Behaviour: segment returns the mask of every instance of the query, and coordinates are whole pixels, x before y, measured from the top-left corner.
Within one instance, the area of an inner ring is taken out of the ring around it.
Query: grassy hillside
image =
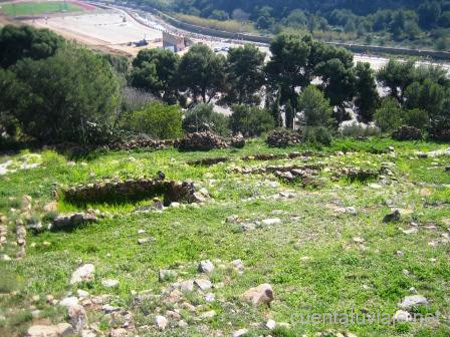
[[[0,210],[7,218],[8,242],[1,253],[11,257],[11,261],[0,261],[0,336],[22,335],[31,324],[47,324],[67,321],[67,309],[47,301],[47,294],[59,300],[82,289],[90,293],[89,298],[107,294],[111,296],[101,304],[86,305],[91,329],[103,334],[122,327],[133,335],[146,336],[228,336],[240,329],[248,329],[246,336],[316,336],[317,332],[333,329],[327,336],[350,332],[358,336],[446,336],[450,335],[448,286],[450,279],[449,253],[450,204],[450,157],[421,158],[415,153],[446,148],[432,143],[398,143],[385,140],[359,141],[338,140],[330,147],[293,159],[242,161],[243,156],[259,154],[303,152],[306,148],[270,149],[261,141],[254,141],[241,150],[219,150],[206,153],[180,153],[174,150],[96,153],[75,162],[48,150],[34,155],[27,153],[1,157],[2,164],[10,160],[9,169],[19,169],[0,176]],[[125,201],[80,206],[58,199],[58,213],[96,208],[111,215],[97,222],[67,231],[44,231],[38,234],[27,231],[27,257],[17,260],[14,229],[20,210],[47,225],[50,215],[43,211],[43,206],[51,202],[54,189],[116,177],[124,178],[153,177],[161,169],[169,180],[191,180],[208,191],[211,197],[202,205],[189,205],[142,213],[133,212],[136,207],[149,204],[152,200]],[[268,319],[289,323],[292,314],[334,313],[395,313],[402,298],[416,292],[426,297],[429,304],[416,306],[409,310],[421,314],[441,312],[440,325],[414,323],[399,325],[368,324],[362,325],[299,324],[288,327],[279,324],[273,332],[264,326]],[[314,165],[322,166],[317,178],[322,184],[321,188],[304,187],[298,182],[288,183],[269,173],[241,174],[239,168],[266,167],[270,165]],[[271,307],[248,305],[239,298],[243,292],[262,283],[270,283],[275,294]],[[170,283],[207,277],[215,287],[209,290],[181,294],[174,300]],[[344,176],[334,177],[341,168],[377,170],[385,168],[381,176],[363,181],[352,181]],[[96,268],[94,280],[86,284],[69,285],[71,275],[82,263],[93,263]],[[155,328],[154,317],[157,313],[168,317],[167,310],[176,310],[187,327],[169,318],[170,324],[164,331]],[[207,167],[187,165],[187,161],[218,156],[230,158],[228,162]],[[201,260],[211,260],[216,267],[211,274],[200,274],[196,268]],[[158,281],[159,269],[173,269],[178,275],[164,282]],[[400,209],[401,217],[397,222],[384,223],[383,218],[395,209]],[[106,279],[119,280],[119,286],[108,288],[102,283]],[[237,259],[242,259],[243,268],[239,271],[229,263]],[[120,309],[108,314],[102,306],[107,303]],[[22,201],[25,194],[33,197],[30,208]],[[28,170],[19,170],[24,163],[38,166]],[[149,242],[138,244],[141,238],[149,238]],[[148,296],[142,299],[144,289]]]

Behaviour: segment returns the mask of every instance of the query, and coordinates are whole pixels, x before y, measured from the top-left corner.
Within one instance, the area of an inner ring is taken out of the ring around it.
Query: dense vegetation
[[[0,31],[0,86],[2,93],[0,104],[2,138],[37,141],[41,144],[71,142],[86,144],[103,144],[128,134],[145,134],[154,138],[178,138],[185,131],[209,130],[225,135],[240,133],[247,137],[259,136],[278,126],[298,130],[307,141],[329,144],[342,122],[351,119],[351,109],[359,122],[374,123],[381,132],[389,134],[405,126],[413,128],[416,135],[438,140],[450,140],[450,81],[447,71],[437,66],[416,66],[413,61],[404,62],[392,60],[375,75],[368,64],[359,63],[355,66],[351,52],[315,40],[310,37],[293,34],[282,34],[276,37],[270,47],[271,57],[266,61],[266,55],[253,45],[231,49],[226,57],[215,53],[205,45],[195,45],[181,57],[164,49],[141,50],[131,64],[124,58],[101,55],[67,42],[46,30],[36,30],[31,28],[7,26]],[[346,135],[377,134],[376,128],[354,125],[349,129],[340,131]],[[231,109],[231,118],[215,113],[212,103]],[[386,97],[379,97],[379,88],[388,93]]]
[[[283,30],[294,30],[309,31],[319,38],[330,40],[348,40],[381,45],[401,42],[405,45],[433,48],[446,51],[450,46],[449,36],[450,22],[450,1],[446,0],[409,1],[405,0],[400,1],[366,0],[360,1],[338,0],[313,1],[299,0],[270,1],[264,0],[242,1],[231,1],[177,0],[166,2],[151,0],[135,0],[138,4],[154,6],[165,10],[170,9],[174,11],[212,20],[223,21],[230,19],[253,22],[255,27],[263,31],[277,33]]]

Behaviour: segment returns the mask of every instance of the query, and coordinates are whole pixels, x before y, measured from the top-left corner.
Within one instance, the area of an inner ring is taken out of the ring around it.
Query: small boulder
[[[407,322],[412,320],[412,317],[410,313],[406,311],[400,310],[398,310],[394,315],[394,321],[401,322]]]
[[[95,270],[95,266],[92,264],[85,264],[77,269],[72,275],[70,282],[70,284],[74,284],[89,281],[91,281],[93,278]]]
[[[119,285],[119,281],[118,280],[110,279],[105,279],[107,280],[102,280],[102,285],[105,287],[111,288],[113,287],[117,287]]]
[[[68,307],[78,305],[79,303],[78,298],[73,296],[71,297],[67,297],[60,301],[59,304],[60,306],[64,306]]]
[[[211,318],[215,316],[216,314],[217,313],[213,310],[209,310],[211,311],[204,312],[201,316],[201,318]]]
[[[395,210],[394,212],[386,215],[383,220],[384,223],[396,222],[400,220],[401,216],[399,210]]]
[[[267,329],[271,330],[275,329],[276,325],[276,322],[274,320],[270,319],[266,322],[266,325],[265,325]]]
[[[280,224],[281,223],[281,219],[277,218],[273,218],[271,219],[266,219],[262,220],[262,224],[265,225],[269,226],[272,225]]]
[[[192,292],[194,289],[194,281],[192,280],[186,280],[188,281],[184,281],[180,282],[180,290],[184,292]]]
[[[204,260],[206,261],[201,261],[198,267],[198,269],[200,272],[207,273],[211,273],[214,269],[215,268],[213,264],[210,260]]]
[[[85,328],[87,328],[88,324],[86,312],[82,305],[73,305],[68,308],[68,315],[70,319],[71,326],[77,331],[79,332],[83,330]]]
[[[58,330],[57,326],[35,325],[29,328],[27,333],[27,337],[58,337]]]
[[[195,283],[201,290],[206,290],[211,288],[212,286],[212,284],[209,280],[205,279],[197,279],[196,278]]]
[[[165,317],[160,315],[156,315],[154,319],[154,322],[158,329],[163,330],[167,327],[168,323],[168,321]]]
[[[424,305],[428,304],[428,301],[424,296],[420,295],[410,295],[412,296],[407,296],[401,300],[403,301],[399,303],[398,302],[398,306],[404,309],[408,309],[414,306],[419,305]]]
[[[232,337],[240,337],[246,335],[248,333],[248,329],[240,329],[232,333]]]
[[[243,299],[251,302],[255,305],[261,304],[265,304],[270,305],[274,298],[273,296],[273,292],[272,288],[270,284],[262,284],[254,288],[251,288],[245,292],[242,296]]]

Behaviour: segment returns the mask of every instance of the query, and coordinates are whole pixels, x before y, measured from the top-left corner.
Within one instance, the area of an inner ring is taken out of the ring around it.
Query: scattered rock
[[[168,323],[168,321],[165,317],[160,315],[156,315],[154,319],[154,322],[157,327],[161,330],[163,330],[167,327]]]
[[[81,331],[88,326],[88,324],[86,312],[84,308],[80,305],[73,305],[68,308],[68,314],[70,321],[70,323],[75,330],[79,332]]]
[[[272,225],[280,224],[281,223],[281,219],[277,218],[273,218],[271,219],[266,219],[262,220],[262,224],[265,225],[269,226]]]
[[[192,292],[194,289],[194,281],[192,280],[186,280],[188,281],[184,281],[180,282],[180,290],[183,292]]]
[[[237,259],[233,261],[232,260],[231,265],[239,271],[242,271],[244,268],[243,264],[241,260],[242,259]]]
[[[205,312],[201,315],[201,318],[211,318],[215,316],[216,314],[217,313],[213,310]]]
[[[387,223],[400,221],[401,215],[399,211],[400,210],[395,210],[394,212],[386,215],[383,220],[384,223]]]
[[[77,269],[72,275],[70,282],[70,284],[74,284],[84,282],[91,281],[93,278],[95,270],[95,266],[92,264],[85,264]]]
[[[256,224],[252,223],[244,223],[240,225],[241,230],[244,231],[248,231],[256,229]]]
[[[110,288],[115,287],[119,285],[119,281],[118,280],[110,279],[105,279],[107,280],[102,280],[102,284],[105,288],[106,287]]]
[[[242,329],[238,330],[232,333],[232,337],[240,337],[246,335],[248,333],[248,329]]]
[[[353,237],[353,242],[357,243],[358,244],[363,244],[365,242],[364,238],[358,237]]]
[[[227,223],[235,223],[239,222],[239,216],[237,215],[231,215],[227,217],[226,220]]]
[[[197,279],[196,278],[195,283],[201,290],[206,290],[211,288],[212,286],[212,284],[209,280],[205,279]]]
[[[129,336],[129,334],[127,330],[123,328],[117,328],[112,330],[111,330],[109,334],[109,337],[124,337]]]
[[[69,230],[77,227],[83,224],[97,222],[98,218],[96,214],[88,212],[86,213],[76,213],[65,215],[60,215],[55,218],[49,228],[52,230]]]
[[[116,307],[113,306],[109,304],[106,304],[102,306],[102,310],[106,312],[107,313],[115,312],[116,311],[120,310],[120,308]]]
[[[206,273],[210,273],[214,270],[214,266],[212,262],[209,260],[204,260],[206,261],[201,261],[198,267],[198,270],[201,272]]]
[[[265,325],[267,329],[271,330],[275,329],[276,325],[276,322],[274,320],[270,319],[266,322],[266,325]]]
[[[67,297],[65,298],[59,302],[59,305],[62,306],[70,307],[71,306],[75,306],[79,304],[79,301],[77,297]]]
[[[180,328],[184,328],[188,327],[188,323],[186,321],[182,320],[181,319],[178,323],[178,325]]]
[[[57,325],[34,325],[29,328],[27,333],[27,337],[61,337],[68,336],[74,334],[74,331],[71,325],[67,323],[61,323]]]
[[[78,289],[77,292],[77,296],[80,298],[84,298],[89,297],[90,294],[88,294],[90,293],[81,289]]]
[[[210,292],[211,293],[206,293],[205,296],[205,301],[208,302],[213,302],[215,300],[215,296],[214,294]]]
[[[170,319],[173,320],[177,321],[181,320],[181,315],[175,311],[168,310],[165,315]]]
[[[398,310],[394,315],[394,320],[398,322],[407,322],[412,320],[412,317],[410,313],[406,311],[400,310]]]
[[[418,229],[414,227],[413,227],[409,229],[404,230],[406,229],[399,228],[403,233],[407,235],[416,234],[418,231]]]
[[[242,295],[243,299],[251,302],[255,305],[262,304],[266,304],[270,305],[270,304],[274,297],[272,288],[270,284],[262,284],[254,288],[252,288],[248,290]]]
[[[156,240],[154,238],[150,238],[150,237],[148,238],[144,238],[138,239],[138,244],[142,244],[140,245],[154,241]]]
[[[82,331],[81,332],[81,337],[97,337],[97,335],[94,331],[90,330],[84,330]]]
[[[58,209],[58,205],[56,201],[52,201],[48,203],[43,207],[43,210],[48,213],[51,212],[56,212]]]
[[[428,301],[424,296],[420,295],[410,295],[412,296],[407,296],[404,298],[403,298],[402,302],[398,303],[398,306],[404,309],[408,309],[412,307],[413,306],[420,305],[424,305],[428,304]]]

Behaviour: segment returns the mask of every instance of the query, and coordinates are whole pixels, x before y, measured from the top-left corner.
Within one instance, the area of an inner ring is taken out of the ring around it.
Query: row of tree
[[[150,92],[168,103],[178,103],[185,105],[187,97],[195,104],[200,101],[207,103],[213,101],[220,105],[230,106],[236,104],[259,105],[265,96],[266,108],[274,112],[275,122],[280,126],[280,106],[285,106],[287,127],[292,128],[295,115],[298,110],[298,94],[315,80],[320,80],[319,86],[325,96],[336,109],[336,123],[345,120],[345,103],[355,99],[362,121],[370,121],[379,99],[376,87],[374,75],[368,64],[359,64],[354,68],[352,53],[314,40],[308,36],[303,36],[283,34],[277,37],[270,46],[271,58],[266,62],[267,55],[254,46],[250,45],[231,49],[226,57],[216,54],[206,45],[196,45],[180,58],[172,52],[160,49],[142,50],[133,61],[130,79],[131,85]]]
[[[375,75],[368,64],[359,63],[354,67],[352,54],[345,50],[329,46],[305,36],[283,34],[277,37],[270,46],[270,57],[250,45],[231,49],[226,57],[216,54],[204,45],[195,45],[181,57],[164,49],[142,50],[131,64],[124,58],[98,54],[67,42],[49,31],[23,27],[5,26],[0,32],[0,129],[2,136],[18,134],[22,138],[48,143],[71,141],[85,143],[105,143],[114,130],[128,130],[134,133],[146,133],[159,138],[180,136],[181,128],[188,132],[203,129],[206,124],[214,131],[223,134],[240,132],[247,136],[257,136],[275,127],[285,126],[292,130],[296,119],[302,129],[314,137],[336,129],[340,122],[347,118],[348,107],[353,107],[360,121],[369,122],[374,121],[383,131],[390,132],[402,125],[410,125],[428,133],[437,139],[450,139],[450,81],[447,72],[440,67],[426,66],[416,67],[413,62],[391,62]],[[212,105],[198,105],[212,103],[232,108],[231,118],[227,119],[213,111]],[[388,98],[379,98],[378,89],[389,92]],[[189,109],[183,119],[180,106]]]

